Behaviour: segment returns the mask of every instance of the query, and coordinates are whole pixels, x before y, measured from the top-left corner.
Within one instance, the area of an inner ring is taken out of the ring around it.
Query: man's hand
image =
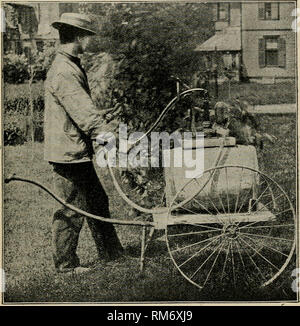
[[[112,108],[107,110],[106,111],[104,115],[104,118],[109,122],[115,118],[115,117],[119,115],[122,109],[122,104],[118,103]]]
[[[109,147],[117,145],[116,144],[116,140],[115,135],[111,132],[101,132],[93,142],[93,148],[95,153],[96,153],[102,148],[103,150],[104,146],[107,146]],[[107,148],[108,150],[112,148]]]

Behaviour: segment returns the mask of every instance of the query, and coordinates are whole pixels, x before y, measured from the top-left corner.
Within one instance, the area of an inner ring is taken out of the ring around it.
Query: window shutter
[[[279,3],[275,2],[276,3],[271,3],[271,15],[273,20],[278,20],[279,18]]]
[[[263,3],[258,3],[258,19],[260,20],[264,20],[265,18],[265,3],[261,2]]]
[[[259,51],[259,67],[261,68],[265,67],[265,39],[263,38],[261,39],[259,39],[258,47]]]
[[[212,5],[212,11],[213,17],[213,21],[217,21],[218,19],[218,4],[216,3]]]
[[[286,42],[284,38],[279,38],[278,41],[278,66],[284,68],[286,67]]]

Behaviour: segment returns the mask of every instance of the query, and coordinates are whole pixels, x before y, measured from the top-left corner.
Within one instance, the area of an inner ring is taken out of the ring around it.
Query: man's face
[[[76,43],[77,47],[77,50],[78,54],[83,54],[85,51],[90,40],[90,36],[78,36],[77,39]]]

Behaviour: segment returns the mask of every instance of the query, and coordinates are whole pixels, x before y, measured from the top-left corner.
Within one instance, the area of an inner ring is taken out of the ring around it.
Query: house
[[[32,39],[37,30],[38,23],[36,17],[33,6],[29,5],[25,3],[11,3],[3,5],[3,9],[5,14],[6,30],[3,34],[4,43],[4,54],[9,52],[17,54],[26,53],[27,49],[33,47]]]
[[[10,3],[5,3],[3,7],[5,13],[6,27],[6,31],[4,34],[4,54],[9,52],[19,54],[23,53],[27,56],[29,56],[32,49],[42,50],[44,42],[49,42],[54,44],[58,39],[58,31],[51,27],[51,23],[59,18],[62,13],[67,12],[79,12],[80,3],[38,2],[40,3],[18,2],[12,2]]]
[[[292,24],[295,17],[292,16],[292,12],[295,8],[295,2],[261,2],[222,2],[212,4],[214,13],[215,25],[215,35],[200,45],[196,47],[195,51],[203,54],[209,69],[213,66],[217,66],[219,71],[224,69],[225,67],[233,71],[234,78],[237,80],[245,79],[253,81],[270,83],[281,80],[294,79],[296,72],[296,46],[296,34],[292,28]]]

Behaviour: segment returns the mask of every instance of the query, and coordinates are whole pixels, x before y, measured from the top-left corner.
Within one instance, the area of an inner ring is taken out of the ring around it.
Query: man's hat
[[[81,30],[82,31],[87,35],[94,35],[97,33],[91,29],[92,25],[91,19],[86,15],[82,14],[74,13],[63,13],[58,21],[53,22],[52,25],[55,28],[59,30],[60,29],[65,26],[74,27]]]

